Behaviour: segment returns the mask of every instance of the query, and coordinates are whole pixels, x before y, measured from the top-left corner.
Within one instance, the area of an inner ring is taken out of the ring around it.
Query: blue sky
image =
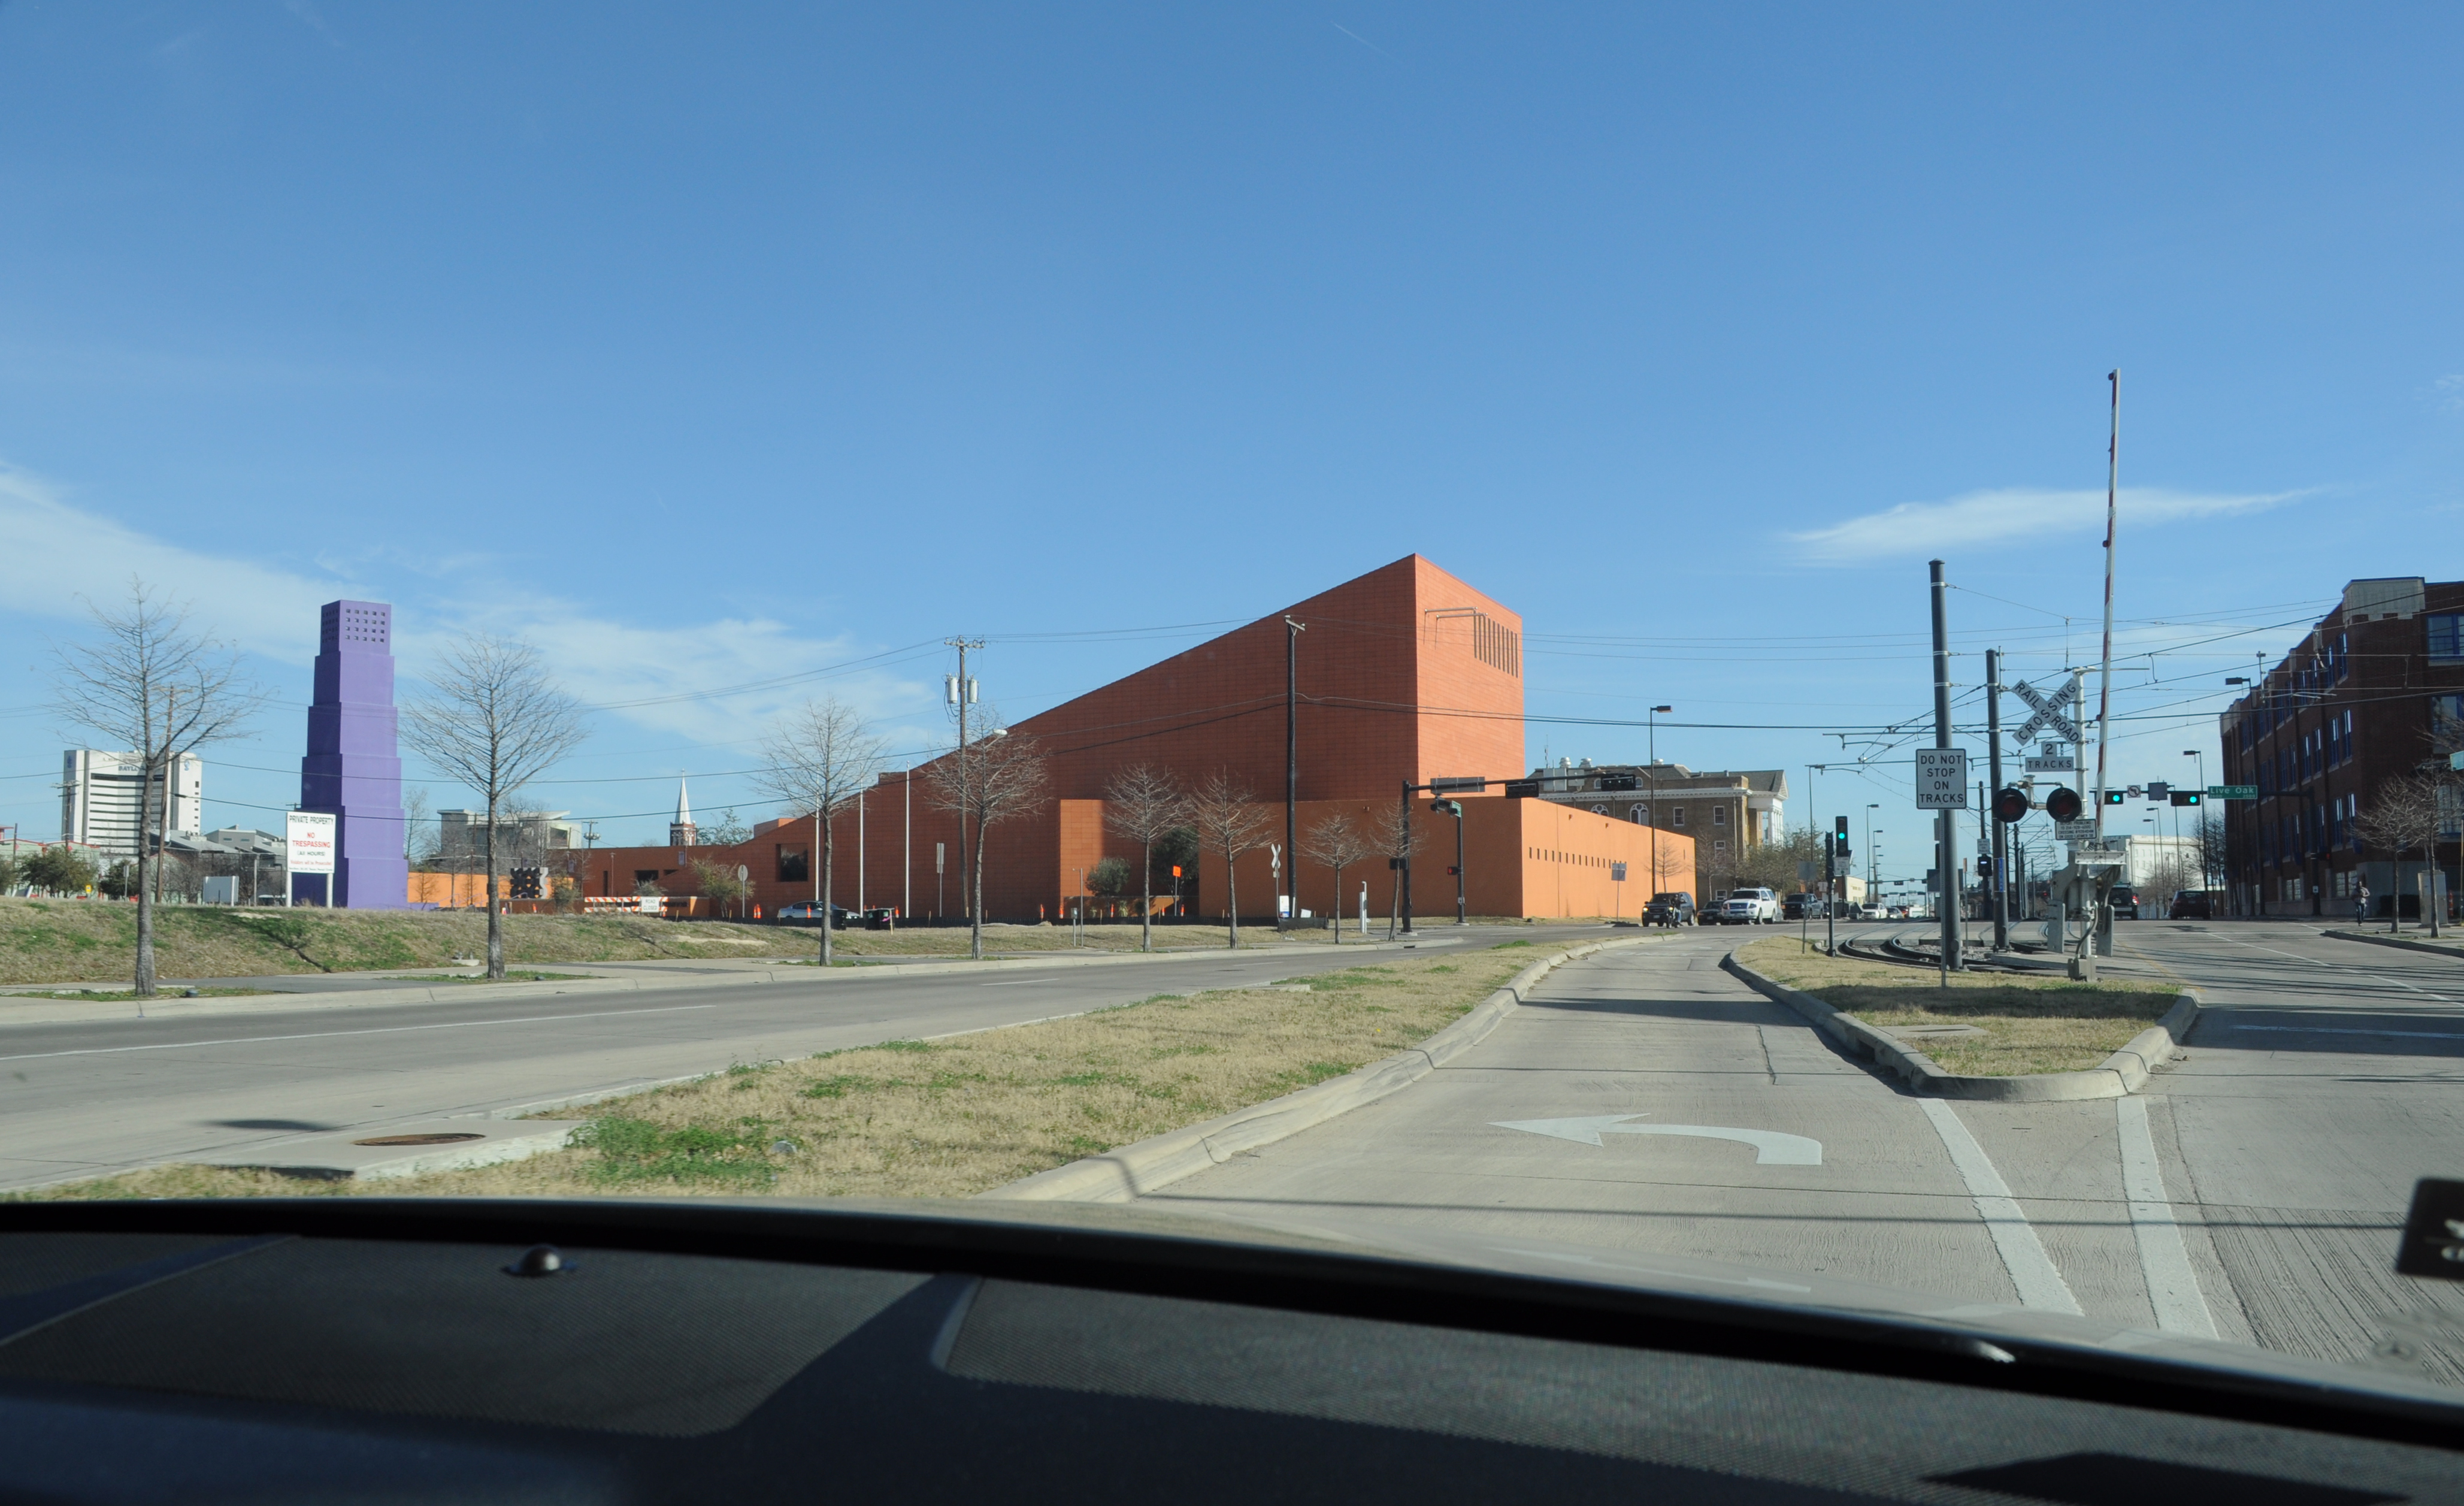
[[[834,689],[919,751],[946,736],[935,702],[945,635],[983,635],[986,697],[1019,716],[1331,584],[1418,549],[1526,614],[1532,714],[1618,723],[1666,701],[1661,754],[1705,767],[1842,763],[1838,737],[1926,709],[1925,559],[1947,559],[1963,685],[1997,642],[2025,677],[2094,652],[2108,368],[2124,372],[2117,774],[2178,778],[2237,666],[2280,649],[2354,575],[2456,575],[2464,407],[2455,64],[2464,12],[2441,7],[910,7],[378,6],[316,1],[0,5],[0,821],[52,835],[62,729],[44,711],[43,650],[135,571],[180,591],[276,692],[256,740],[209,754],[209,819],[256,825],[293,799],[316,604],[341,594],[396,602],[407,674],[465,627],[527,636],[597,713],[592,742],[537,795],[635,838],[691,769],[698,806],[761,808],[736,780],[762,720],[801,695]],[[1816,812],[1906,808],[1904,751],[1820,782]],[[1530,754],[1639,758],[1640,728],[1534,720]]]

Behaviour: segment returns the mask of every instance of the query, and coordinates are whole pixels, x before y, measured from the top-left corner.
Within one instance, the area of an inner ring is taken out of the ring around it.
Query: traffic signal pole
[[[1993,934],[1992,951],[1997,954],[2009,950],[2008,901],[2008,829],[2006,823],[1991,818],[1989,811],[1993,876],[1991,887]],[[1986,653],[1988,733],[1990,774],[1989,789],[1997,793],[2003,786],[2002,754],[1999,709],[2000,684],[2000,654],[1998,649],[1989,649]]]
[[[1960,970],[1955,825],[1948,808],[1937,811],[1936,902],[1940,923],[1939,954],[1945,987],[1950,971]],[[1929,561],[1934,682],[1933,693],[1937,749],[1949,749],[1952,745],[1947,619],[1947,587],[1942,560]]]

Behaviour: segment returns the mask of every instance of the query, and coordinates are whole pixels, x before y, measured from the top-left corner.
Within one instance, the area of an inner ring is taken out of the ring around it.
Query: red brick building
[[[1297,648],[1298,794],[1302,832],[1339,808],[1368,816],[1397,802],[1401,783],[1477,775],[1502,783],[1464,802],[1470,910],[1485,915],[1632,914],[1650,890],[1634,825],[1502,797],[1501,785],[1525,767],[1520,615],[1416,554],[1269,615],[1010,727],[1048,758],[1050,800],[1040,809],[993,827],[986,839],[985,911],[994,919],[1058,918],[1080,889],[1080,874],[1109,855],[1137,863],[1137,849],[1104,831],[1102,792],[1116,770],[1141,762],[1173,771],[1186,785],[1221,769],[1269,806],[1280,845],[1286,767],[1287,618],[1304,626]],[[962,913],[961,859],[956,819],[932,806],[929,766],[889,774],[834,818],[834,899],[842,904],[893,905],[921,919]],[[626,894],[648,873],[669,893],[693,893],[692,861],[746,867],[763,909],[813,896],[814,826],[809,817],[774,826],[737,847],[603,850],[591,857],[583,892]],[[1415,909],[1430,916],[1453,909],[1453,821],[1431,816],[1420,799],[1424,852],[1415,866]],[[1185,893],[1192,916],[1221,917],[1229,888],[1220,854],[1204,853]],[[1276,900],[1266,853],[1244,856],[1237,877],[1243,917],[1271,918]],[[1347,873],[1343,907],[1349,915],[1366,879],[1375,915],[1391,907],[1390,875],[1381,858]],[[1300,907],[1324,915],[1335,902],[1331,875],[1303,864],[1297,879]],[[1632,862],[1628,883],[1611,883],[1614,862]]]

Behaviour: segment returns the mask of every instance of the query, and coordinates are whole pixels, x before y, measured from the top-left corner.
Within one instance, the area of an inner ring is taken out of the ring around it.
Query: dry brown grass
[[[163,1167],[27,1194],[46,1198],[358,1193],[386,1195],[781,1194],[809,1196],[965,1196],[1333,1077],[1416,1043],[1461,1015],[1535,957],[1525,942],[1443,960],[1371,955],[1364,965],[1310,979],[1309,991],[1235,990],[1158,999],[1081,1016],[928,1042],[896,1042],[789,1062],[745,1064],[715,1076],[603,1104],[581,1147],[497,1166],[367,1185],[313,1182],[193,1166]]]
[[[166,906],[157,912],[157,966],[164,980],[444,966],[454,958],[484,954],[487,917],[475,911],[369,912]],[[503,918],[507,962],[517,964],[803,955],[812,939],[785,928],[708,922],[677,923],[637,916],[514,915]],[[106,983],[127,979],[134,966],[135,907],[121,902],[0,898],[0,984]]]
[[[1964,1075],[2027,1075],[2091,1069],[2171,1008],[2179,990],[2139,982],[2075,983],[2057,977],[2038,980],[1995,973],[1953,973],[1946,991],[1936,975],[1892,964],[1832,957],[1802,949],[1794,938],[1754,942],[1739,951],[1739,959],[1765,976],[1820,998],[1828,1005],[1880,1029],[1964,1024],[1985,1031],[1985,1035],[1928,1041],[1917,1047],[1947,1072]]]

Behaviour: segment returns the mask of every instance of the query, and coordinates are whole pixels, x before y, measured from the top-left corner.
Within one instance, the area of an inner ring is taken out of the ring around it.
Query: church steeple
[[[685,847],[695,845],[697,833],[690,808],[686,781],[680,776],[676,811],[671,825],[669,840],[671,846]]]

